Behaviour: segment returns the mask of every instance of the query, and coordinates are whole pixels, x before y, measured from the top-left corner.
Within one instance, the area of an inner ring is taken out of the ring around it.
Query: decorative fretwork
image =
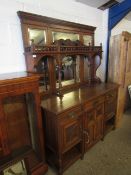
[[[86,55],[90,54],[94,55],[98,54],[96,55],[101,55],[102,51],[102,46],[90,46],[90,43],[89,46],[87,46],[83,45],[80,41],[62,40],[59,40],[55,42],[51,45],[42,46],[34,45],[34,44],[29,47],[26,47],[25,50],[26,53],[37,54],[50,55],[57,54],[61,54],[68,55],[66,54],[75,55]]]
[[[42,57],[50,57],[57,60],[57,75],[56,75],[58,87],[57,94],[61,97],[63,96],[62,89],[62,59],[69,56],[73,58],[77,56],[79,56],[81,59],[88,58],[89,73],[87,81],[88,81],[88,84],[91,84],[95,82],[100,82],[100,80],[96,75],[96,71],[98,68],[101,62],[102,54],[102,45],[98,46],[92,46],[89,42],[89,46],[86,46],[79,41],[80,40],[72,41],[68,39],[67,40],[59,39],[61,40],[57,40],[50,45],[42,45],[44,46],[35,45],[33,42],[32,45],[30,47],[26,47],[25,50],[25,54],[27,57],[27,59],[30,59],[30,64],[28,64],[33,66],[31,67],[33,71],[38,72],[36,69],[37,66]],[[44,66],[43,72],[44,77],[43,82],[47,92],[48,88],[47,84],[48,84],[46,76],[47,74],[47,70]],[[72,63],[73,69],[74,84],[76,84],[77,83],[76,78],[76,61],[77,60],[73,59],[73,65]],[[99,59],[95,59],[98,57],[99,57]],[[98,62],[97,64],[95,63]],[[44,65],[45,67],[45,64],[43,64]]]
[[[25,50],[26,53],[39,54],[49,55],[56,54],[74,54],[78,55],[91,53],[96,54],[98,54],[102,52],[102,47],[100,46],[55,46],[51,45],[49,46],[36,46],[26,47]]]

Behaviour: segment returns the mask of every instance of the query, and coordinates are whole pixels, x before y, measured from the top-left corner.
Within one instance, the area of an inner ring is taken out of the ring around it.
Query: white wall
[[[117,35],[122,33],[123,31],[127,31],[131,33],[131,21],[130,21],[125,18],[124,18],[112,29],[111,34],[111,36]]]
[[[21,31],[19,18],[17,16],[16,12],[20,10],[23,11],[34,13],[42,15],[51,17],[79,23],[90,25],[97,27],[96,31],[95,32],[95,44],[98,45],[103,42],[104,50],[105,50],[107,30],[107,22],[106,24],[107,16],[107,12],[104,12],[100,10],[82,4],[77,2],[74,1],[76,0],[4,0],[0,0],[0,50],[1,56],[0,73],[13,72],[22,71],[26,70],[25,63],[25,61],[23,53],[23,47]],[[104,80],[104,70],[103,66],[102,67],[102,71],[100,75]],[[104,57],[102,66],[103,64],[104,66],[105,59]],[[103,54],[104,56],[105,58],[105,54]]]

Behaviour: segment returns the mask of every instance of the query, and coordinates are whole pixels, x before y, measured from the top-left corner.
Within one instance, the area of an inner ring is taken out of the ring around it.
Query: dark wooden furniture
[[[40,76],[34,75],[24,72],[20,72],[18,73],[12,73],[8,74],[0,75],[0,171],[6,166],[12,162],[12,161],[16,161],[24,158],[28,159],[30,173],[33,175],[37,175],[44,174],[47,170],[47,166],[45,163],[45,157],[43,135],[42,121],[40,107],[40,98],[38,90],[39,85],[38,81]]]
[[[69,166],[76,160],[81,157],[82,158],[84,153],[96,143],[104,137],[106,133],[110,130],[115,127],[116,106],[117,102],[117,94],[118,86],[114,84],[106,84],[102,83],[91,87],[84,87],[65,93],[62,102],[57,96],[53,96],[42,101],[43,114],[45,126],[46,142],[47,160],[58,168],[60,174]]]
[[[55,166],[60,174],[75,161],[79,158],[83,158],[85,152],[106,135],[107,132],[115,127],[115,123],[117,99],[117,92],[118,86],[114,84],[107,84],[101,83],[101,79],[97,77],[96,72],[101,63],[102,53],[102,45],[98,46],[94,46],[94,35],[95,27],[79,24],[69,22],[23,12],[18,12],[21,22],[26,61],[27,71],[35,74],[39,73],[41,77],[40,82],[40,87],[43,86],[43,90],[41,91],[41,103],[43,118],[43,123],[45,130],[46,149],[47,161],[51,164]]]
[[[39,73],[41,76],[41,83],[43,79],[43,86],[40,82],[41,91],[43,96],[47,94],[52,94],[56,93],[61,94],[61,90],[66,89],[77,87],[81,84],[90,83],[100,81],[100,79],[96,77],[96,71],[100,64],[102,55],[102,46],[94,46],[94,35],[95,27],[64,21],[32,14],[18,11],[18,14],[20,18],[21,22],[22,32],[25,51],[25,55],[27,70],[28,72]],[[69,63],[67,66],[65,59],[69,60],[72,59],[72,65],[70,65],[74,68],[70,71],[75,73],[73,73],[73,78],[69,78],[67,79],[71,81],[62,81],[63,77],[63,72],[65,77],[67,77],[65,72],[67,72],[67,67],[69,67]],[[42,45],[40,41],[43,41]],[[97,65],[95,63],[97,59]]]

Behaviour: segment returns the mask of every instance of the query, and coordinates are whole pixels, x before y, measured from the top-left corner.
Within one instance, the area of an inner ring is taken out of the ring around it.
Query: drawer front
[[[101,96],[98,98],[85,103],[84,106],[84,110],[86,111],[92,108],[95,108],[104,102],[104,96]]]
[[[102,103],[98,105],[95,110],[96,110],[96,118],[98,118],[100,116],[104,116],[104,103]]]
[[[111,102],[115,100],[116,100],[117,96],[117,91],[115,89],[113,92],[113,90],[109,92],[105,95],[105,101],[108,102],[106,101]]]
[[[73,108],[67,111],[66,111],[58,116],[58,118],[59,118],[61,122],[71,120],[77,119],[81,114],[82,116],[82,110],[80,105],[79,107]]]
[[[65,113],[63,115],[60,121],[59,122],[59,127],[61,147],[63,153],[68,150],[73,146],[81,141],[82,141],[82,115],[81,111],[75,109],[74,111],[72,110]]]

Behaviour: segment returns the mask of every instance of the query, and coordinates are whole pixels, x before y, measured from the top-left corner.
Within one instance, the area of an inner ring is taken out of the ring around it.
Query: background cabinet
[[[32,175],[38,175],[47,171],[47,166],[45,163],[44,142],[43,139],[42,121],[40,107],[40,98],[38,90],[39,84],[38,85],[39,76],[26,73],[25,71],[20,73],[15,73],[3,75],[0,76],[0,170],[4,169],[4,167],[11,163],[11,162],[26,158],[27,158],[29,166],[29,170]]]
[[[118,97],[117,114],[117,125],[119,125],[121,119],[125,108],[127,108],[131,106],[130,104],[131,104],[129,100],[130,100],[127,86],[131,84],[131,34],[127,32],[123,32],[122,34],[118,35],[112,36],[110,40],[109,57],[108,76],[108,82],[112,82],[117,83],[120,85],[118,93]]]

